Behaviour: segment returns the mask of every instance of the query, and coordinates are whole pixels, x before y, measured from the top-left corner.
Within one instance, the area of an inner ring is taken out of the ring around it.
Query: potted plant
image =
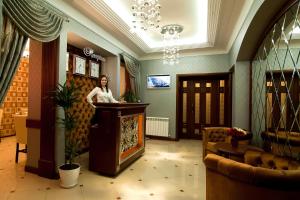
[[[138,98],[137,97],[131,90],[127,90],[121,97],[122,99],[129,103],[134,103],[138,102]]]
[[[73,113],[72,109],[75,104],[80,101],[80,92],[81,86],[76,86],[74,80],[69,81],[71,82],[66,82],[62,85],[58,84],[55,90],[52,95],[54,100],[55,104],[63,109],[64,117],[59,119],[64,128],[65,140],[65,163],[59,167],[59,173],[61,181],[60,185],[65,188],[69,188],[73,187],[77,185],[80,169],[80,164],[74,163],[74,159],[77,154],[78,147],[81,141],[77,141],[73,136],[76,125],[76,119]]]

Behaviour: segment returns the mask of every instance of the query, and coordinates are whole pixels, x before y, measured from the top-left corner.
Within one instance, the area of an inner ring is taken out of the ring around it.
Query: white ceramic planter
[[[77,185],[78,181],[78,179],[80,171],[80,166],[79,164],[75,164],[79,166],[78,167],[74,169],[70,170],[64,170],[60,168],[63,166],[63,165],[59,167],[60,182],[60,186],[64,188],[71,188]]]

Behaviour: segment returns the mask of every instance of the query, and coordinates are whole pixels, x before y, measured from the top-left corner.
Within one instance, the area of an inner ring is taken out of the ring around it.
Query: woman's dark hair
[[[100,75],[99,79],[99,83],[98,83],[100,88],[101,88],[102,93],[103,91],[103,89],[101,83],[102,78],[104,78],[105,77],[107,81],[107,84],[105,86],[107,94],[108,92],[108,79],[106,75]]]

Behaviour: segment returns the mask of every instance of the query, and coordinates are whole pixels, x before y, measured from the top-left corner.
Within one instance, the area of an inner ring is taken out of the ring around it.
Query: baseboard
[[[25,171],[28,172],[35,174],[37,174],[38,176],[39,172],[39,171],[37,167],[27,166],[26,164],[25,169]]]
[[[146,140],[147,138],[152,139],[162,140],[175,141],[179,141],[175,138],[172,138],[168,137],[158,136],[146,135]]]

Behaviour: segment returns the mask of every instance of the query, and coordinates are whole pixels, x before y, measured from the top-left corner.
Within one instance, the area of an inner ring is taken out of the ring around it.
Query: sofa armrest
[[[204,160],[207,170],[209,170],[222,175],[228,177],[234,181],[239,181],[253,185],[270,188],[284,190],[298,190],[300,187],[300,170],[280,170],[270,169],[259,167],[254,167],[250,165],[244,163],[240,163],[214,154],[208,154]]]

